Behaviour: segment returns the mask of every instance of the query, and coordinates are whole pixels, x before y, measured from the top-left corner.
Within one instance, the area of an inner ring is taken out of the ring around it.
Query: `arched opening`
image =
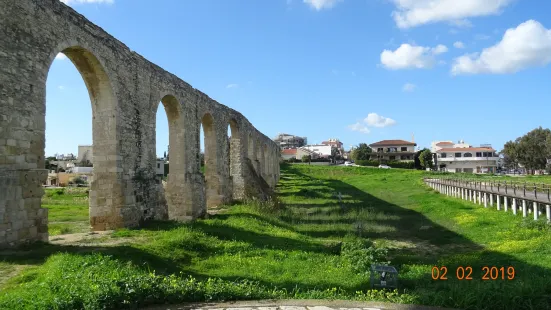
[[[121,222],[120,217],[115,215],[113,203],[119,190],[109,172],[117,168],[120,163],[110,154],[116,154],[116,101],[109,78],[100,61],[89,51],[81,47],[75,46],[63,49],[49,65],[44,94],[44,103],[37,112],[43,116],[46,122],[37,124],[37,131],[42,133],[36,141],[31,141],[30,153],[36,157],[38,167],[48,170],[48,175],[45,181],[45,193],[40,204],[49,211],[40,213],[48,217],[48,227],[37,227],[39,238],[45,241],[48,235],[57,235],[115,228]],[[28,217],[41,218],[38,214],[28,214]],[[91,109],[86,107],[85,101],[90,101]]]
[[[159,207],[156,210],[160,212],[159,216],[162,218],[168,211],[168,205],[170,200],[168,196],[171,186],[175,182],[179,182],[170,177],[170,171],[173,171],[172,175],[177,175],[183,168],[181,156],[182,156],[183,134],[180,133],[180,128],[179,124],[180,118],[180,106],[178,101],[173,95],[165,95],[156,107],[155,136],[155,156],[154,169],[158,187],[159,196],[157,199]]]
[[[205,179],[206,200],[207,208],[214,207],[220,204],[220,196],[218,192],[218,182],[217,167],[216,144],[216,135],[214,125],[214,119],[210,113],[205,113],[201,120],[200,139],[201,143],[200,162],[200,170]]]

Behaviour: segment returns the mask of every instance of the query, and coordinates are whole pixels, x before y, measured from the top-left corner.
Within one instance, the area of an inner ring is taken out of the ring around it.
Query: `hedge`
[[[415,165],[414,161],[402,162],[394,161],[390,161],[385,163],[381,163],[381,164],[385,164],[393,168],[414,169],[415,169]],[[354,162],[358,165],[363,166],[371,166],[376,167],[380,165],[379,161],[371,160],[357,160]]]

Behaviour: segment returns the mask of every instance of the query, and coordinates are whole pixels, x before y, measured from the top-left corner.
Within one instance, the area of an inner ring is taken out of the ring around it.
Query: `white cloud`
[[[441,44],[432,49],[432,53],[435,55],[438,55],[444,53],[448,51],[448,48],[444,45]]]
[[[59,90],[64,90],[65,88],[65,86],[61,85],[59,86],[58,87]]]
[[[490,36],[488,35],[482,34],[478,34],[476,35],[475,36],[475,40],[481,40],[479,41],[486,40],[490,39]]]
[[[407,83],[403,86],[402,90],[405,92],[412,92],[416,89],[416,85],[411,83]]]
[[[331,8],[339,2],[344,1],[342,0],[302,0],[316,10],[319,11],[323,9],[329,9]]]
[[[55,60],[63,60],[67,58],[67,56],[66,55],[62,53],[58,53],[55,58]]]
[[[427,69],[433,67],[435,63],[435,56],[449,51],[447,47],[443,45],[439,45],[433,48],[407,44],[403,44],[394,51],[389,50],[385,50],[381,53],[380,58],[381,64],[388,69],[396,70],[401,69],[415,68],[420,69]]]
[[[457,41],[452,45],[456,48],[461,49],[465,48],[465,47],[464,43],[460,41]]]
[[[456,27],[463,28],[468,28],[473,27],[473,23],[466,19],[458,19],[460,20],[456,20],[450,21],[450,24]]]
[[[468,25],[465,19],[475,17],[500,14],[502,10],[514,0],[390,0],[395,4],[396,8],[392,15],[396,23],[399,28],[408,28],[431,23],[447,21],[452,22],[457,25]]]
[[[533,20],[528,20],[517,27],[508,29],[505,33],[501,41],[495,45],[484,49],[481,53],[469,54],[456,58],[452,67],[452,74],[456,75],[463,74],[501,74],[514,73],[530,67],[541,67],[551,63],[551,31],[538,22]]]
[[[238,88],[240,86],[237,84],[231,83],[233,84],[229,84],[225,87],[228,89],[234,88]]]
[[[367,117],[363,121],[369,126],[374,127],[378,127],[380,128],[395,125],[396,121],[390,118],[384,117],[379,115],[375,113],[369,113]]]
[[[354,124],[348,126],[349,129],[353,131],[357,131],[365,134],[369,134],[370,132],[370,130],[364,125],[358,122]]]
[[[91,4],[95,3],[100,4],[110,4],[114,3],[114,0],[62,0],[60,1],[68,5],[77,4]]]

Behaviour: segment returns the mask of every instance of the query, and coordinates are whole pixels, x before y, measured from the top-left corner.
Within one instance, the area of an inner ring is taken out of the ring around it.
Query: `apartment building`
[[[437,142],[432,144],[435,146],[434,151],[436,155],[435,160],[435,166],[441,171],[456,173],[495,173],[498,166],[499,158],[496,152],[491,146],[487,144],[476,147],[471,146],[463,141],[459,141],[458,143],[447,143]]]
[[[408,141],[402,140],[384,140],[368,145],[372,148],[373,152],[371,159],[378,160],[383,162],[388,161],[413,161],[414,159],[416,143]]]

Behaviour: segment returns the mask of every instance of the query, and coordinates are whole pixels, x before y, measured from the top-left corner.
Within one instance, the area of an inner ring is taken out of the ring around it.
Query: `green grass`
[[[250,203],[233,205],[224,213],[191,223],[153,222],[138,230],[123,229],[116,232],[107,239],[125,242],[114,246],[92,245],[82,246],[40,245],[31,250],[7,255],[0,254],[0,273],[14,265],[32,265],[4,284],[0,296],[0,308],[115,309],[176,302],[277,298],[297,298],[371,300],[421,304],[470,309],[549,309],[551,304],[551,237],[548,224],[536,223],[436,193],[422,183],[424,172],[395,169],[388,170],[363,168],[293,165],[282,167],[282,178],[278,187],[280,203]],[[396,291],[370,291],[368,271],[371,263],[388,261],[400,271],[400,289]],[[516,270],[515,280],[482,281],[482,266],[513,266]],[[473,266],[473,281],[455,280],[455,267],[460,266]],[[431,278],[432,266],[448,266],[448,281],[436,281]],[[339,203],[337,196],[340,191],[344,202]],[[57,219],[64,218],[59,211]]]
[[[85,232],[89,231],[89,213],[87,188],[65,188],[63,189],[46,189],[42,202],[42,207],[48,209],[48,228],[50,236]]]

